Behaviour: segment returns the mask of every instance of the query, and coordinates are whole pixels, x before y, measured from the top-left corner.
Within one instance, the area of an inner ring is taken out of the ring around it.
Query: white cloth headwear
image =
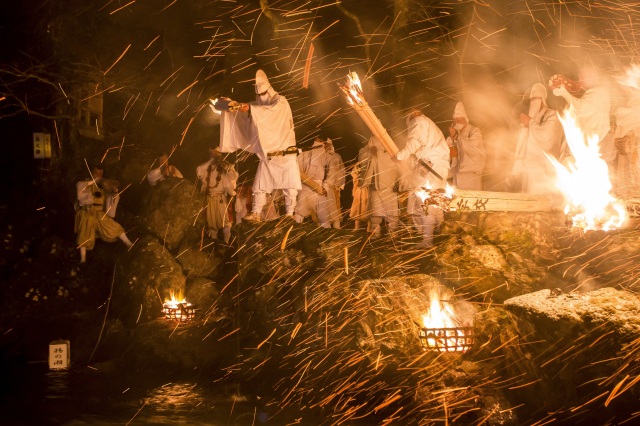
[[[534,98],[541,98],[544,104],[545,102],[546,104],[547,95],[547,91],[546,87],[542,84],[541,83],[537,83],[532,86],[531,91],[529,97],[529,99]]]
[[[468,119],[465,108],[462,102],[457,102],[457,103],[454,110],[453,117],[454,118],[465,118],[468,122]]]
[[[267,76],[263,70],[259,69],[256,73],[255,82],[256,95],[268,91],[268,94],[271,96],[275,95],[276,93],[269,82]]]
[[[327,151],[331,153],[334,153],[335,151],[332,141],[330,138],[327,138],[326,142],[327,146]]]

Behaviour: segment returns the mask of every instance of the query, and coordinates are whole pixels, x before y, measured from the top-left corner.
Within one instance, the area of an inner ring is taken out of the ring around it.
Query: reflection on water
[[[281,418],[270,420],[268,415],[255,403],[226,395],[213,387],[206,387],[194,382],[178,382],[156,383],[160,378],[131,374],[98,374],[90,371],[50,372],[43,366],[31,366],[23,369],[0,372],[0,378],[5,385],[0,387],[0,424],[15,425],[58,425],[73,426],[96,425],[100,426],[121,425],[192,425],[235,426],[291,423]]]

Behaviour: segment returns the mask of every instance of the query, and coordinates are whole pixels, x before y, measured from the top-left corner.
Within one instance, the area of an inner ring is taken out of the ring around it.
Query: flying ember
[[[601,157],[599,149],[599,139],[597,135],[584,135],[570,110],[566,110],[560,120],[564,128],[569,147],[575,161],[565,166],[553,158],[547,156],[552,163],[557,173],[557,185],[564,195],[566,202],[565,213],[571,221],[572,226],[586,230],[609,230],[616,229],[622,226],[626,219],[625,206],[611,194],[612,185],[607,164]]]

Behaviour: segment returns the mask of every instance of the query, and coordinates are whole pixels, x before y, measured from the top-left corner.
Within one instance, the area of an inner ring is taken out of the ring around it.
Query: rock
[[[203,315],[216,312],[217,306],[217,302],[220,294],[215,282],[213,280],[203,277],[196,277],[187,280],[187,289],[185,295],[186,300],[196,305],[198,314]]]
[[[543,290],[533,293],[515,297],[504,302],[505,309],[510,311],[532,323],[540,334],[545,334],[553,338],[563,337],[569,334],[580,335],[591,332],[595,327],[613,331],[620,339],[620,345],[626,340],[635,338],[640,331],[640,298],[631,292],[622,291],[611,288],[604,288],[582,294],[574,293],[565,294],[561,291]]]
[[[187,243],[183,241],[180,247],[178,255],[176,257],[177,262],[182,266],[184,272],[187,276],[206,277],[214,277],[221,260],[217,255],[215,243],[209,244],[209,246],[200,250],[199,243]]]
[[[142,222],[146,230],[160,240],[168,250],[173,251],[177,250],[183,240],[190,230],[201,230],[206,222],[203,196],[196,191],[192,183],[186,179],[168,178],[150,188],[143,202],[142,216],[146,219]]]
[[[154,319],[162,315],[162,305],[165,299],[169,298],[172,292],[177,295],[179,293],[184,294],[186,281],[182,269],[165,247],[156,239],[150,236],[145,236],[136,243],[129,254],[117,264],[112,308],[118,317],[127,325],[140,324]]]
[[[566,294],[560,289],[544,290],[512,298],[504,302],[504,309],[493,308],[476,315],[474,328],[477,341],[469,356],[473,359],[484,359],[489,361],[482,364],[484,369],[494,370],[499,377],[511,377],[509,399],[512,405],[522,405],[520,418],[539,418],[541,410],[554,413],[558,422],[567,421],[574,425],[581,418],[591,425],[626,419],[637,409],[637,397],[622,385],[628,384],[628,377],[638,377],[640,368],[634,360],[640,352],[640,342],[636,339],[640,328],[640,298],[633,293],[607,288],[581,294],[575,293]]]

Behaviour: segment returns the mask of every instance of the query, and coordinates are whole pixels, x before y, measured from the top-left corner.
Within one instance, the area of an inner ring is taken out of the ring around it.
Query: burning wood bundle
[[[390,155],[395,156],[399,151],[396,144],[391,138],[384,127],[370,107],[364,97],[360,80],[356,72],[350,72],[347,76],[347,81],[344,85],[340,85],[340,87],[346,95],[347,101],[355,110],[370,130],[380,141]]]

